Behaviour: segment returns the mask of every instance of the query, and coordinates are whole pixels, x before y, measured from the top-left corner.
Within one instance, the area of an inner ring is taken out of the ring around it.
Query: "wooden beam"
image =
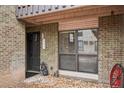
[[[115,15],[118,14],[124,14],[124,6],[122,5],[112,5],[108,6],[104,5],[106,6],[92,6],[82,7],[78,8],[80,7],[73,9],[67,10],[59,12],[52,13],[41,15],[34,16],[21,19],[21,20],[25,20],[26,22],[35,24],[39,24],[47,22],[47,23],[52,22],[56,22],[60,20],[63,20],[76,18],[85,17],[83,18],[87,17],[96,16],[96,17],[105,16],[111,15],[112,11]]]

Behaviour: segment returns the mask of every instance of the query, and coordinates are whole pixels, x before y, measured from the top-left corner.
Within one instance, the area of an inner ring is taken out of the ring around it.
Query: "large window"
[[[94,73],[98,73],[98,72],[97,68],[98,70],[97,57],[97,29],[89,29],[85,30],[80,30],[72,31],[60,32],[59,35],[59,65],[60,63],[59,67],[60,69],[67,70],[82,72]]]

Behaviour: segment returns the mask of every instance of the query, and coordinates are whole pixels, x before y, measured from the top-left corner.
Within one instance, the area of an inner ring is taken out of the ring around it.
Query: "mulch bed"
[[[37,75],[35,76],[27,79],[23,82],[16,85],[18,86],[12,86],[15,87],[30,88],[107,88],[111,87],[107,84],[100,83],[93,81],[95,82],[91,81],[89,81],[79,80],[70,78],[60,77],[62,76],[58,77],[48,76],[43,76]]]

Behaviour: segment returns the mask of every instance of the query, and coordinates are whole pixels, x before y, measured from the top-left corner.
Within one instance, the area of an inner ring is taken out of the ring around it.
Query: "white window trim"
[[[74,77],[82,78],[87,79],[98,80],[98,74],[94,74],[81,72],[77,72],[64,70],[59,70],[59,74],[62,75]]]

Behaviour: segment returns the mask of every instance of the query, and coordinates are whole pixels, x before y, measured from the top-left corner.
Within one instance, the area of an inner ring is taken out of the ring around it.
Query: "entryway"
[[[26,77],[29,77],[34,75],[40,72],[40,32],[29,32],[26,34],[27,36],[26,40],[27,38],[27,62],[26,69],[27,67],[26,72]]]

